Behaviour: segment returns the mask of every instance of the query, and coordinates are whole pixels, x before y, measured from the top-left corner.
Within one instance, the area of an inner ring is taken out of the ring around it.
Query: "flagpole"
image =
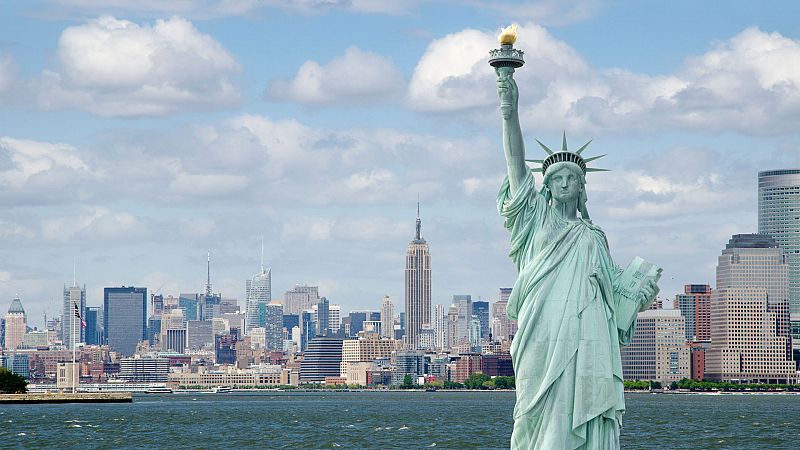
[[[75,375],[76,351],[75,326],[76,312],[77,311],[73,311],[71,321],[72,325],[71,338],[73,346],[72,365],[72,391],[74,395],[76,391]],[[74,307],[77,308],[77,306],[74,302]]]

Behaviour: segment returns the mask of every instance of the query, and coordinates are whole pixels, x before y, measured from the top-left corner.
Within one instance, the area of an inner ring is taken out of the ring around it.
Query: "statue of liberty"
[[[519,273],[508,302],[508,317],[517,320],[519,327],[510,348],[516,377],[516,399],[511,449],[618,449],[622,415],[625,409],[620,346],[629,343],[635,323],[635,315],[655,300],[660,269],[638,258],[624,271],[612,261],[604,232],[590,220],[587,208],[586,173],[601,170],[587,167],[588,163],[600,157],[585,158],[581,155],[588,143],[574,151],[568,151],[565,134],[561,151],[553,151],[539,142],[547,155],[545,159],[528,161],[540,163],[541,169],[528,169],[518,113],[518,89],[513,77],[514,65],[497,63],[498,54],[490,52],[494,58],[491,62],[497,72],[503,129],[503,144],[508,172],[497,199],[498,209],[511,235],[510,255]],[[541,190],[535,189],[533,171],[542,171],[543,183]],[[501,34],[501,43],[508,52],[513,42],[504,42]]]

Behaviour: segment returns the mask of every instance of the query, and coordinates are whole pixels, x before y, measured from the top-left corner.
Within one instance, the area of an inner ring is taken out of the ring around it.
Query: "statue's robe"
[[[529,173],[515,195],[511,195],[507,177],[498,196],[498,208],[511,234],[510,256],[520,273],[508,301],[508,318],[518,320],[518,331],[513,340],[511,352],[516,379],[516,401],[511,449],[619,449],[619,431],[625,406],[620,344],[627,344],[635,324],[616,324],[613,282],[620,272],[611,259],[605,235],[601,229],[584,220],[568,221],[551,209],[543,194],[535,190],[533,176]]]

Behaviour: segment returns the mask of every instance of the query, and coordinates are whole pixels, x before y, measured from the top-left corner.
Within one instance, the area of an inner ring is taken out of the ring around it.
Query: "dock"
[[[112,393],[47,393],[25,394],[0,394],[0,404],[31,404],[54,403],[132,403],[132,394],[129,392],[114,392]]]

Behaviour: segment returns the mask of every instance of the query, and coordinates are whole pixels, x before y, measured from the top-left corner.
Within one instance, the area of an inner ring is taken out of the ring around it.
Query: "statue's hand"
[[[498,77],[497,82],[498,94],[500,98],[500,102],[501,112],[504,119],[510,118],[511,114],[517,112],[519,96],[517,85],[513,77],[514,68],[510,67],[501,67],[495,69]]]
[[[641,307],[640,309],[644,310],[655,300],[657,295],[661,291],[654,279],[649,279],[646,283],[642,288],[640,292],[641,300]]]

